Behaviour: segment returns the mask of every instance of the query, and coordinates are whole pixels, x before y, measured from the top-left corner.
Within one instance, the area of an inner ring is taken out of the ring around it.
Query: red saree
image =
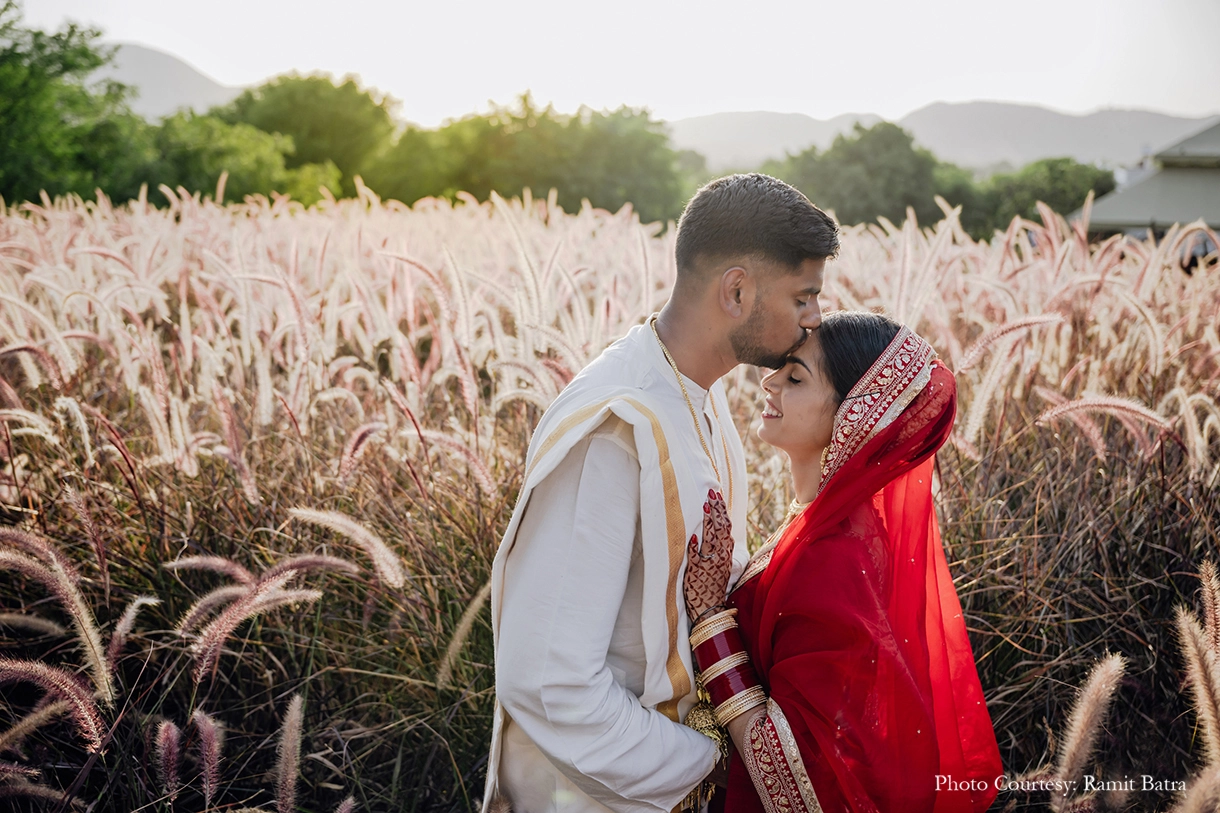
[[[969,813],[985,810],[997,794],[995,780],[1003,770],[959,603],[946,563],[931,496],[932,459],[952,428],[956,407],[955,380],[922,340],[905,328],[840,407],[820,493],[772,545],[758,553],[731,596],[748,652],[769,696],[767,716],[751,727],[749,755],[733,755],[725,804],[726,811],[871,811]]]

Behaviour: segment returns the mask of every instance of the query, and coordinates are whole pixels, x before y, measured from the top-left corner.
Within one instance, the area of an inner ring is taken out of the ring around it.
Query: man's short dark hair
[[[730,175],[713,180],[699,189],[689,202],[679,221],[676,242],[678,280],[694,278],[701,262],[757,257],[795,270],[805,259],[820,259],[836,256],[839,247],[838,228],[833,219],[792,186],[776,178],[760,173]]]

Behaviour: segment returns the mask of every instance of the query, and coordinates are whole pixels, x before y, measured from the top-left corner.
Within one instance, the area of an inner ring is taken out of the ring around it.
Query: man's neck
[[[692,310],[677,309],[670,303],[663,308],[659,315],[656,326],[658,334],[681,373],[706,390],[710,389],[714,382],[735,367],[737,363],[728,342],[705,317]]]

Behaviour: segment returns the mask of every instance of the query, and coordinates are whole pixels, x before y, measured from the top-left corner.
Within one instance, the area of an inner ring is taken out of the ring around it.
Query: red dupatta
[[[781,535],[762,574],[738,586],[732,597],[752,660],[788,729],[822,808],[827,811],[933,811],[937,813],[978,813],[995,798],[1001,764],[959,602],[948,570],[932,501],[931,481],[934,452],[947,440],[956,412],[955,379],[921,338],[903,328],[885,353],[853,389],[838,412],[819,495]],[[739,760],[735,760],[727,794],[727,810],[757,809],[760,802]]]

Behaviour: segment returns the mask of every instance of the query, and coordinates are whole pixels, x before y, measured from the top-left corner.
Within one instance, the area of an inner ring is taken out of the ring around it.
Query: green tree
[[[391,114],[394,103],[389,97],[376,98],[372,92],[360,88],[354,78],[348,77],[340,85],[321,73],[305,76],[290,74],[274,79],[256,88],[246,90],[228,105],[212,110],[213,114],[232,124],[249,124],[267,133],[277,133],[291,137],[296,150],[289,155],[286,166],[290,169],[309,164],[322,164],[331,160],[342,174],[341,187],[344,194],[351,195],[355,192],[354,177],[365,172],[379,153],[387,147],[394,130]]]
[[[306,164],[290,169],[285,164],[293,149],[292,139],[284,135],[267,133],[248,124],[231,124],[216,117],[185,112],[166,117],[154,130],[153,145],[158,157],[144,169],[145,178],[151,185],[165,184],[173,188],[181,186],[191,191],[213,192],[222,173],[228,172],[224,195],[226,200],[241,200],[245,195],[284,192],[308,205],[321,197],[318,186],[326,186],[334,193],[339,192],[339,171],[332,162]]]
[[[53,34],[25,28],[21,24],[21,7],[12,0],[0,4],[0,194],[10,201],[36,199],[42,189],[52,195],[68,193],[91,194],[97,186],[129,194],[140,167],[152,158],[146,123],[127,108],[129,89],[113,81],[92,86],[86,81],[90,74],[113,58],[112,50],[99,46],[100,31],[69,24]]]
[[[915,146],[912,135],[893,123],[881,122],[869,128],[856,124],[851,135],[840,134],[823,154],[814,147],[768,167],[801,190],[820,207],[833,209],[842,223],[868,222],[882,216],[896,222],[903,220],[908,206],[913,207],[920,222],[932,222],[942,215],[935,203],[937,158],[929,151]]]
[[[1058,213],[1066,215],[1082,206],[1090,190],[1098,197],[1112,191],[1116,185],[1113,172],[1088,164],[1082,164],[1071,158],[1051,158],[1034,162],[1013,173],[1006,173],[993,176],[982,186],[990,216],[987,223],[987,233],[994,229],[1004,230],[1016,215],[1034,221],[1039,219],[1036,205],[1039,200]]]
[[[538,108],[527,94],[520,98],[516,107],[495,108],[490,115],[471,115],[432,131],[409,128],[369,171],[364,180],[380,194],[410,203],[424,196],[453,196],[461,190],[483,199],[493,190],[505,195],[517,195],[527,187],[539,198],[556,188],[560,205],[573,210],[585,198],[594,206],[615,211],[629,201],[645,221],[674,218],[680,213],[684,194],[679,154],[672,149],[662,124],[641,111],[625,107],[607,113],[583,109],[574,116],[559,115],[550,107]]]

